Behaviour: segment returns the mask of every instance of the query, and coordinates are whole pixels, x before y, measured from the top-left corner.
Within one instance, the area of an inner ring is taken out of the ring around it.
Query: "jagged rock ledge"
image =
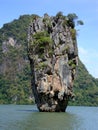
[[[46,14],[42,17],[35,17],[34,21],[30,24],[28,31],[28,54],[30,62],[31,70],[32,75],[31,76],[32,89],[34,94],[36,104],[40,112],[63,112],[65,111],[68,104],[69,99],[73,97],[74,95],[72,90],[73,86],[74,76],[75,78],[76,67],[78,63],[78,52],[76,38],[76,32],[73,25],[75,25],[68,18],[59,13],[54,17],[51,17]]]

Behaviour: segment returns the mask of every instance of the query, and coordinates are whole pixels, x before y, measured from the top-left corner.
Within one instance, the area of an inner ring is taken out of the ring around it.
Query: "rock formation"
[[[45,13],[44,17],[35,17],[34,21],[30,24],[28,31],[28,54],[30,62],[31,72],[31,79],[33,94],[34,92],[35,101],[40,112],[63,112],[65,111],[68,104],[69,99],[74,97],[74,95],[72,90],[73,86],[74,76],[75,78],[76,67],[78,63],[78,54],[76,38],[76,32],[73,26],[70,23],[73,21],[69,21],[69,19],[61,14],[56,15],[55,17],[51,17],[46,14]]]

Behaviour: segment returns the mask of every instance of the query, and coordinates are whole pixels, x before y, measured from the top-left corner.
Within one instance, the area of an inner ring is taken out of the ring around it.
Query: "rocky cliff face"
[[[60,112],[60,111],[64,112],[68,104],[69,99],[73,97],[73,92],[72,90],[74,78],[75,77],[76,67],[78,63],[78,52],[77,48],[76,35],[74,27],[70,25],[71,20],[70,22],[65,16],[61,15],[58,15],[54,17],[51,17],[46,14],[41,18],[35,17],[35,19],[30,25],[28,31],[28,54],[30,62],[32,75],[31,77],[32,87],[33,92],[35,97],[35,101],[40,112],[41,111],[45,111],[49,112],[53,111]]]

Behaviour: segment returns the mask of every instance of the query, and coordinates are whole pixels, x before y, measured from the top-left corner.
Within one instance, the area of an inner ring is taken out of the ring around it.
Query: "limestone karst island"
[[[5,23],[1,29],[0,27],[0,104],[31,104],[31,105],[36,103],[39,111],[56,112],[54,111],[60,112],[65,111],[68,105],[89,106],[98,106],[98,80],[91,75],[90,75],[85,66],[81,61],[78,56],[77,41],[77,37],[81,37],[81,30],[77,32],[77,28],[81,27],[76,25],[83,25],[82,21],[78,19],[77,15],[73,13],[66,16],[63,15],[62,12],[58,12],[55,16],[50,16],[47,14],[41,17],[35,14],[29,15],[23,15],[9,23]],[[31,84],[32,81],[32,86]]]
[[[46,14],[42,17],[35,17],[34,21],[30,24],[28,31],[28,52],[30,63],[31,70],[32,74],[32,88],[37,106],[40,112],[64,112],[67,106],[69,99],[74,97],[72,96],[74,96],[72,88],[73,88],[73,83],[76,71],[76,68],[78,64],[78,53],[76,37],[76,31],[74,28],[75,24],[73,20],[75,15],[68,15],[68,17],[63,16],[61,12],[59,12],[55,17],[51,17]]]

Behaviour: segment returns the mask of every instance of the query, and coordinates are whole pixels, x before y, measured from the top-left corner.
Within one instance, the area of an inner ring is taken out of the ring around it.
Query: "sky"
[[[89,72],[93,77],[98,78],[98,0],[0,0],[0,28],[3,27],[3,24],[8,23],[14,20],[14,19],[18,19],[20,15],[29,14],[38,14],[39,16],[43,16],[44,13],[48,13],[51,17],[52,16],[56,15],[59,11],[63,12],[64,15],[66,15],[70,13],[76,13],[76,14],[80,20],[81,20],[85,23],[84,24],[83,26],[76,26],[77,32],[77,40],[78,44],[79,56],[81,60],[84,64]]]

